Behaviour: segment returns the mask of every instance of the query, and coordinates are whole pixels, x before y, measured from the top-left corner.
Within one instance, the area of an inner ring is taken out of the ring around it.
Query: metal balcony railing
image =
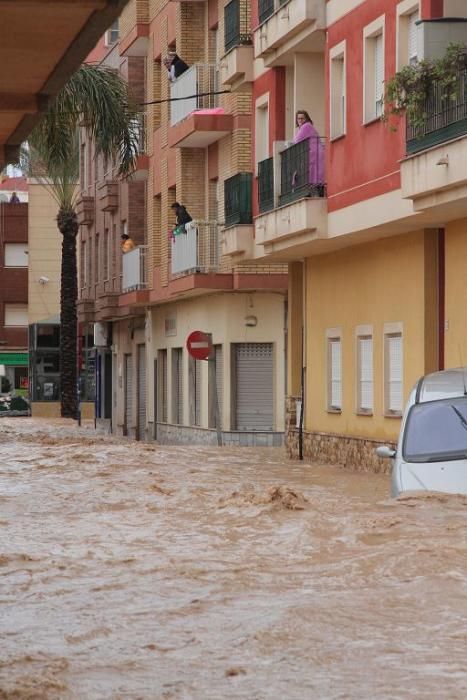
[[[423,108],[423,123],[414,125],[408,121],[406,131],[407,153],[414,153],[431,147],[467,133],[467,69],[459,72],[451,91],[448,94],[439,82],[433,82]]]
[[[270,157],[258,163],[258,198],[259,212],[262,213],[272,210],[274,207],[274,159]]]
[[[172,126],[183,120],[191,113],[196,110],[203,109],[210,109],[218,106],[218,95],[212,93],[218,91],[219,80],[218,79],[218,67],[214,64],[196,64],[192,66],[171,84],[170,89],[171,105],[171,117],[170,122]]]
[[[224,207],[225,223],[226,227],[238,224],[248,224],[252,223],[252,173],[239,173],[224,181]]]
[[[326,197],[325,170],[325,140],[320,137],[311,137],[293,145],[281,152],[281,190],[279,198],[279,207],[304,197]]]
[[[258,8],[259,22],[260,24],[267,20],[275,11],[275,0],[258,0]]]
[[[122,292],[125,293],[130,291],[141,290],[147,288],[147,246],[139,246],[122,255]]]
[[[219,257],[218,221],[209,221],[197,220],[187,223],[184,231],[179,229],[173,233],[171,245],[171,272],[175,277],[197,272],[203,273],[216,272],[218,268]]]
[[[232,0],[224,7],[224,44],[226,52],[237,46],[244,45],[248,45],[252,43],[252,35],[250,29],[250,4],[245,0]]]

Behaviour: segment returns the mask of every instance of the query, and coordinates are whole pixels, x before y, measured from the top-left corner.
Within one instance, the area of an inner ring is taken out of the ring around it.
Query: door
[[[125,354],[124,359],[125,388],[124,395],[125,428],[125,434],[129,435],[129,430],[132,425],[132,416],[133,408],[132,404],[133,390],[133,359],[131,354]]]
[[[137,346],[138,355],[137,376],[137,440],[144,440],[145,436],[146,420],[146,366],[145,345],[141,344]]]
[[[274,387],[273,364],[273,343],[241,343],[235,345],[234,359],[235,367],[235,382],[234,403],[235,429],[241,431],[270,431],[274,429]]]

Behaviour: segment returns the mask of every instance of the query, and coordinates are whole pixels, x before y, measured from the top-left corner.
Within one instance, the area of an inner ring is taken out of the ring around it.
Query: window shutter
[[[4,254],[5,259],[4,262],[5,267],[28,267],[28,243],[5,243]]]
[[[367,411],[373,411],[373,340],[371,337],[363,338],[359,338],[360,370],[360,409]]]
[[[384,52],[383,35],[381,34],[374,38],[375,66],[375,100],[376,116],[381,116],[382,112],[383,102],[384,80]]]
[[[402,335],[389,335],[387,339],[388,347],[387,355],[388,363],[388,409],[392,412],[402,412],[403,405],[402,384],[403,363],[402,348]]]
[[[4,326],[23,327],[28,327],[28,306],[21,304],[5,304],[4,309]]]
[[[419,15],[418,12],[411,13],[408,18],[408,52],[409,64],[412,65],[417,62],[417,27],[416,23],[419,19]]]
[[[341,366],[341,339],[330,339],[330,370],[331,374],[330,379],[330,389],[331,399],[330,404],[331,408],[341,409],[342,403],[342,389]]]

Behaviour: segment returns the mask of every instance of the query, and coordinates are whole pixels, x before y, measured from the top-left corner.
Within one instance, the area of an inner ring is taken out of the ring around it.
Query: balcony
[[[184,231],[180,229],[173,237],[171,243],[171,276],[180,276],[195,273],[204,273],[217,272],[219,260],[219,246],[218,225],[217,221],[203,221],[199,220],[188,223]]]
[[[260,214],[255,220],[255,244],[263,247],[264,254],[255,257],[271,257],[283,262],[308,253],[309,244],[318,239],[325,238],[327,229],[327,211],[326,188],[324,168],[324,140],[318,137],[315,143],[307,139],[296,144],[289,145],[284,142],[275,142],[274,147],[274,156],[258,163],[258,201]]]
[[[408,122],[407,126],[406,141],[408,154],[412,154],[450,140],[461,135],[467,134],[467,70],[459,71],[459,73],[451,95],[447,95],[439,83],[433,83],[423,108],[424,119],[423,124],[414,126]]]
[[[218,77],[217,66],[214,64],[195,64],[182,74],[178,79],[171,83],[170,90],[171,103],[170,125],[173,126],[186,118],[193,112],[197,110],[213,109],[218,107],[218,95],[214,94],[206,94],[218,91]]]
[[[231,85],[233,89],[238,89],[248,82],[253,82],[253,56],[252,35],[250,29],[250,4],[245,0],[232,0],[224,7],[224,46],[225,54],[220,63],[220,73],[222,85]]]
[[[423,110],[425,117],[422,123],[415,126],[408,123],[407,128],[407,158],[401,162],[401,186],[403,198],[412,199],[414,211],[424,213],[424,222],[428,225],[438,226],[453,217],[460,218],[467,216],[467,177],[465,167],[467,156],[467,71],[463,70],[459,74],[451,96],[443,94],[438,83],[433,85]]]
[[[274,209],[274,159],[270,157],[258,163],[258,200],[259,212],[263,213]]]
[[[118,183],[107,181],[98,186],[98,191],[99,203],[101,211],[115,211],[118,207]]]
[[[243,259],[251,256],[253,247],[254,229],[252,222],[252,173],[240,173],[224,181],[224,188],[225,228],[221,240],[221,255],[236,256],[239,263],[239,255]]]
[[[147,288],[147,246],[139,246],[122,255],[122,293],[129,293],[127,292],[142,290]]]
[[[131,180],[146,180],[148,175],[149,167],[149,158],[146,152],[147,142],[146,119],[144,114],[140,114],[136,120],[134,120],[134,137],[136,142],[138,155],[137,156],[134,169],[131,175]]]
[[[318,52],[324,51],[326,20],[325,0],[287,0],[283,2],[279,0],[258,0],[259,26],[254,33],[254,57],[264,59],[267,66],[284,64],[284,55],[305,51]]]
[[[149,0],[134,0],[127,4],[120,18],[120,27],[130,27],[129,31],[123,36],[121,36],[118,49],[121,56],[130,57],[146,57],[148,48],[149,26]]]
[[[76,205],[76,209],[77,219],[79,225],[85,225],[89,226],[93,224],[94,220],[94,196],[81,196],[77,201]]]

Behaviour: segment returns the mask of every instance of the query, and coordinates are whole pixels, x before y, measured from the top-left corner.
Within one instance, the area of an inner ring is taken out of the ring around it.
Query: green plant
[[[404,111],[408,121],[415,131],[420,130],[426,119],[425,105],[436,83],[438,92],[442,101],[456,100],[460,89],[459,73],[467,68],[467,44],[450,44],[443,56],[437,59],[419,61],[413,65],[405,66],[399,71],[386,83],[384,96],[385,108],[382,118],[393,131],[397,127],[394,118],[398,119]]]

